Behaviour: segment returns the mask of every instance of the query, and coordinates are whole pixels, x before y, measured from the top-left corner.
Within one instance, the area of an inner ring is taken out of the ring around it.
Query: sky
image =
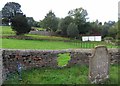
[[[2,9],[7,2],[16,2],[20,4],[21,5],[21,9],[24,14],[26,14],[27,17],[33,17],[34,19],[34,20],[38,21],[43,19],[50,10],[52,10],[55,14],[57,17],[62,18],[63,18],[68,15],[68,11],[73,10],[73,9],[82,7],[83,9],[87,10],[88,14],[88,19],[89,17],[88,21],[92,21],[91,22],[96,20],[97,19],[101,22],[110,21],[108,20],[117,21],[118,19],[118,3],[120,0],[0,0],[0,10]]]

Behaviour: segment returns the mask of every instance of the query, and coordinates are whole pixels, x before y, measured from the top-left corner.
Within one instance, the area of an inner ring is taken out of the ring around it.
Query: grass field
[[[2,34],[3,38],[5,36],[8,38],[4,38],[0,39],[0,43],[2,43],[2,45],[0,45],[0,48],[4,48],[19,49],[54,49],[52,50],[57,49],[69,49],[73,48],[71,49],[80,48],[93,48],[97,45],[105,45],[109,48],[116,48],[118,47],[111,44],[107,44],[104,42],[82,42],[79,40],[71,40],[68,38],[61,37],[51,36],[46,36],[36,35],[26,34],[23,36],[19,36],[19,37],[23,37],[23,39],[22,40],[14,38],[16,37],[15,35],[14,31],[12,31],[11,27],[7,26],[3,26],[1,29],[1,25],[0,27],[0,31],[2,29]],[[25,41],[24,36],[29,37],[32,39],[30,40],[26,40]],[[7,37],[8,36],[15,36],[15,37],[11,38]]]
[[[22,71],[22,81],[19,81],[18,78],[18,74],[16,73],[10,75],[8,80],[7,80],[3,83],[8,84],[90,84],[88,77],[88,67],[86,66],[73,66],[75,67],[56,69],[46,68],[44,68],[40,69],[42,68],[36,69],[26,70]],[[104,83],[106,84],[118,84],[118,67],[120,67],[120,66],[115,65],[111,65],[110,70],[110,76],[109,80]]]
[[[10,39],[2,39],[2,48],[6,48],[17,49],[65,49],[72,48],[76,48],[78,47],[73,45],[75,44],[71,43],[66,43],[59,41],[54,41],[40,40],[42,41],[38,40],[24,40]]]
[[[11,39],[2,39],[2,46],[0,47],[4,48],[17,49],[54,49],[52,50],[61,49],[73,49],[77,48],[75,49],[82,48],[93,48],[97,45],[101,44],[103,43],[95,42],[86,42],[82,43],[72,42],[68,42],[58,41],[54,41],[40,40],[25,40]],[[111,45],[107,45],[107,47],[112,48],[110,47],[116,48],[117,46],[116,47]]]

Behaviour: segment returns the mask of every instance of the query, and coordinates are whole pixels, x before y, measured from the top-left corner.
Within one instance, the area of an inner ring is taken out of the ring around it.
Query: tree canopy
[[[70,23],[67,29],[67,33],[69,37],[74,38],[74,37],[78,37],[79,33],[77,26],[75,23]]]
[[[27,21],[27,19],[25,15],[15,15],[17,16],[13,17],[11,21],[12,21],[11,27],[16,33],[16,35],[19,35],[24,34],[30,32],[31,28],[28,24]]]
[[[82,28],[83,28],[86,23],[87,18],[86,18],[88,14],[86,10],[82,8],[77,8],[72,10],[71,10],[68,12],[69,16],[73,17],[74,21],[74,22],[77,26],[80,34],[83,34],[84,32]],[[84,29],[86,29],[85,27]],[[86,31],[85,30],[85,32],[86,32]]]
[[[2,13],[3,23],[8,24],[8,23],[11,19],[12,18],[18,14],[23,14],[23,13],[20,8],[21,8],[21,5],[19,3],[13,2],[9,2],[7,3],[6,3],[2,9]]]
[[[47,12],[47,14],[43,20],[42,22],[43,26],[42,24],[43,28],[44,28],[51,31],[55,32],[57,30],[58,26],[58,20],[54,13],[51,11],[50,10],[48,14]]]
[[[69,16],[68,16],[63,19],[62,20],[60,24],[60,27],[59,27],[61,31],[61,33],[63,36],[67,36],[67,29],[69,24],[73,22],[73,18]]]

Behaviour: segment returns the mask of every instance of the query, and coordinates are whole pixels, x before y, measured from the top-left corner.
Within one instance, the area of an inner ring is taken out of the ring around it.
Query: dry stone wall
[[[53,32],[43,31],[30,31],[29,34],[34,34],[47,36],[52,36],[57,35]]]
[[[23,50],[7,49],[3,49],[2,52],[2,57],[3,67],[2,66],[3,75],[2,73],[3,77],[4,77],[9,73],[16,71],[17,71],[18,64],[21,64],[22,69],[28,69],[32,68],[47,67],[57,68],[58,66],[57,57],[58,59],[59,54],[70,53],[70,58],[71,58],[66,66],[81,65],[89,65],[89,58],[93,53],[93,49],[77,49],[71,50],[73,49],[61,50]],[[120,62],[120,51],[119,53],[117,49],[108,49],[108,53],[110,54],[109,59],[110,57],[110,62],[111,64],[115,64],[119,62]]]
[[[3,66],[2,65],[2,53],[0,49],[0,86],[1,86],[3,82],[2,73]]]

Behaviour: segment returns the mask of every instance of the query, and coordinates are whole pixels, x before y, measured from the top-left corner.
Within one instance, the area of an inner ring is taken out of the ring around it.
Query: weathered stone
[[[2,53],[3,53],[1,49],[0,50],[0,86],[3,84],[3,76],[2,78],[3,74],[3,58],[2,55],[3,57]]]
[[[65,53],[70,53],[70,58],[71,58],[67,65],[65,66],[72,66],[77,64],[78,65],[88,65],[89,63],[89,56],[92,55],[92,49],[73,49],[57,50],[27,50],[5,49],[6,50],[2,50],[2,58],[3,66],[3,70],[5,70],[5,74],[4,72],[3,76],[8,73],[10,72],[8,71],[13,72],[17,70],[17,62],[20,62],[22,65],[23,70],[29,69],[32,68],[48,67],[57,68],[58,66],[58,61],[57,63],[58,54]],[[120,58],[119,59],[118,61],[118,57],[120,57],[120,54],[117,49],[109,49],[109,52],[111,56],[110,59],[111,57],[111,63],[116,64],[116,60],[118,62],[120,62]]]
[[[90,58],[89,63],[89,78],[92,84],[93,83],[101,83],[107,79],[108,77],[109,79],[109,68],[110,60],[107,48],[104,46],[98,46],[97,48],[96,46],[93,56]]]

